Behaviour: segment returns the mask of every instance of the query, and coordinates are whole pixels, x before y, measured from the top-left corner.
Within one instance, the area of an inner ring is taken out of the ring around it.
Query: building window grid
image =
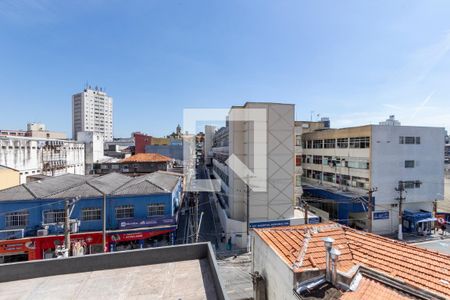
[[[399,143],[402,144],[411,144],[409,145],[416,144],[421,144],[421,137],[407,136],[400,136],[399,139]]]
[[[338,138],[337,141],[337,148],[348,148],[349,143],[349,139],[347,138]]]
[[[44,211],[44,218],[43,223],[46,224],[58,223],[62,223],[65,221],[66,215],[65,211],[63,209],[60,209],[56,210],[52,210]]]
[[[337,148],[336,147],[336,139],[325,139],[324,142],[324,148],[329,149]]]
[[[26,227],[28,224],[28,218],[29,214],[28,211],[23,211],[21,212],[15,212],[9,213],[5,215],[5,227],[9,228]]]
[[[350,148],[359,148],[357,149],[369,148],[370,146],[370,138],[368,137],[353,137],[355,138],[350,138]]]
[[[83,208],[82,211],[82,220],[85,221],[89,221],[100,220],[102,219],[101,212],[102,214],[102,210],[99,208]]]
[[[315,149],[319,149],[323,148],[323,140],[314,140],[313,143],[313,148]]]
[[[148,205],[148,216],[150,217],[157,216],[161,216],[165,215],[165,204],[163,203],[156,203]]]
[[[134,216],[134,206],[132,205],[124,205],[116,207],[116,219],[122,219],[133,218]]]

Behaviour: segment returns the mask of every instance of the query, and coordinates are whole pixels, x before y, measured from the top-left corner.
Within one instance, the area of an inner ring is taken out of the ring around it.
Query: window
[[[156,204],[152,204],[148,205],[148,215],[149,217],[154,216],[163,216],[165,213],[165,204],[161,203],[154,203]]]
[[[335,148],[336,146],[336,140],[334,139],[325,139],[324,142],[324,148],[329,149]]]
[[[301,166],[302,162],[302,156],[300,155],[296,155],[296,166]]]
[[[54,210],[44,211],[44,224],[61,223],[65,221],[66,214],[64,210],[62,209],[60,210]]]
[[[350,138],[350,148],[369,148],[370,146],[370,138],[368,137],[356,137],[354,138]]]
[[[323,148],[323,140],[314,140],[313,143],[313,148],[315,149],[319,149]]]
[[[124,205],[116,207],[116,219],[122,219],[133,218],[134,216],[134,206],[132,205]]]
[[[414,168],[415,166],[415,161],[413,160],[405,160],[405,168]]]
[[[313,158],[313,164],[322,164],[322,156],[318,156],[314,155]]]
[[[296,175],[296,187],[301,187],[301,175]]]
[[[415,182],[413,181],[405,181],[404,183],[403,181],[404,188],[407,189],[413,189],[415,186]]]
[[[296,146],[302,146],[302,142],[301,135],[296,135]]]
[[[419,137],[404,136],[400,136],[399,139],[399,143],[402,144],[421,144],[421,138]]]
[[[10,228],[15,227],[26,227],[28,223],[28,212],[26,211],[21,211],[23,212],[19,212],[7,213],[5,217],[5,222],[6,227]]]
[[[99,208],[83,208],[82,211],[82,220],[85,221],[89,221],[100,220],[102,219],[101,212],[102,214],[102,210]]]
[[[337,147],[340,148],[348,148],[348,138],[338,138],[337,141]]]

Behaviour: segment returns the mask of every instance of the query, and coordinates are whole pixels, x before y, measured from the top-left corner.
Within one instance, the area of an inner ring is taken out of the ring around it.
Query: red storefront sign
[[[48,236],[32,237],[23,239],[5,240],[0,241],[0,255],[28,254],[28,260],[42,259],[44,251],[53,250],[55,249],[57,245],[64,245],[64,235],[52,235]],[[121,233],[107,234],[106,239],[106,249],[110,249],[110,243],[133,241],[147,239],[156,236],[172,232],[176,229],[171,228],[169,229],[161,230],[145,231]],[[88,233],[74,233],[69,236],[72,243],[80,242],[82,244],[87,246],[94,245],[102,245],[103,241],[103,236],[102,232],[92,232]]]

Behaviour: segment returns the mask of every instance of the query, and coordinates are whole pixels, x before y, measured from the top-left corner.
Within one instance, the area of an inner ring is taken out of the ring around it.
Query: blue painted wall
[[[180,204],[181,190],[181,180],[172,193],[166,193],[145,195],[129,196],[107,196],[107,230],[119,229],[119,222],[116,218],[116,207],[123,205],[134,205],[134,218],[139,219],[146,219],[148,211],[147,206],[154,203],[165,203],[165,217],[175,216],[178,210]],[[28,225],[25,229],[25,236],[36,236],[36,230],[42,228],[44,211],[53,210],[64,209],[64,199],[35,199],[37,200],[13,201],[6,201],[0,202],[0,230],[9,229],[13,228],[6,228],[6,213],[16,211],[24,210],[28,211]],[[102,220],[86,221],[81,220],[83,208],[98,208],[102,209],[103,203],[103,198],[91,198],[81,199],[76,203],[70,219],[80,219],[80,232],[102,230]],[[52,226],[49,229],[49,234],[62,233],[62,226]]]
[[[338,222],[342,224],[348,225],[349,214],[354,213],[367,212],[367,206],[364,206],[360,203],[356,202],[355,203],[351,197],[341,194],[331,192],[326,190],[308,187],[303,187],[304,192],[311,194],[312,196],[336,202],[337,206],[337,213],[339,221]],[[373,201],[375,204],[375,197],[373,197]]]

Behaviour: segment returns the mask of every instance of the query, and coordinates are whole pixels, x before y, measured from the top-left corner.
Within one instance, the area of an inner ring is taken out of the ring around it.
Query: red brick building
[[[147,145],[151,145],[152,138],[153,137],[148,135],[138,132],[133,133],[133,134],[135,142],[135,154],[144,153],[145,153],[145,146]]]

